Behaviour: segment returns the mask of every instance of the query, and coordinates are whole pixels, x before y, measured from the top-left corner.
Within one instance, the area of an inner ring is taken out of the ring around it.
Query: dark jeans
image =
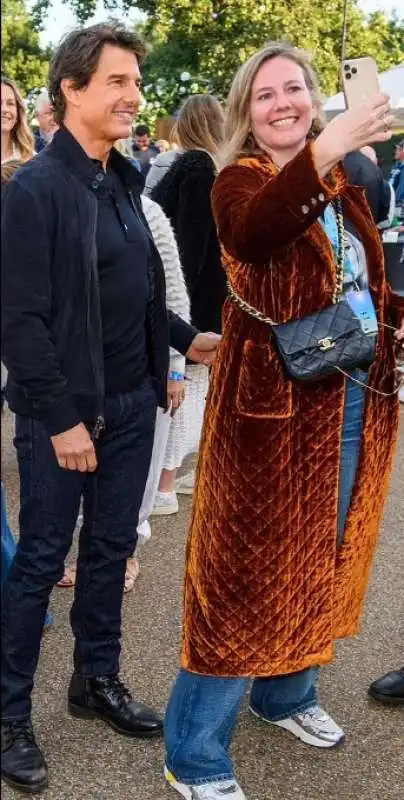
[[[70,549],[82,495],[85,518],[80,535],[74,603],[71,612],[71,624],[75,640],[74,669],[85,676],[116,674],[119,669],[122,601],[126,561],[134,552],[139,511],[147,478],[152,451],[156,410],[156,395],[151,381],[147,380],[133,392],[107,397],[105,410],[106,428],[97,444],[98,469],[93,475],[59,468],[48,434],[41,423],[30,418],[17,417],[15,442],[18,458],[21,488],[20,538],[13,564],[3,589],[2,680],[2,720],[24,719],[29,716],[31,708],[30,697],[39,654],[42,629],[51,590],[63,575],[65,558]]]

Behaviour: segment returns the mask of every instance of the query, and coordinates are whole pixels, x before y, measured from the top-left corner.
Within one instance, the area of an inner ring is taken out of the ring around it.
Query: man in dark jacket
[[[364,188],[366,193],[366,197],[375,223],[380,227],[387,227],[391,222],[394,211],[394,195],[388,182],[384,179],[381,171],[377,164],[377,157],[373,148],[367,147],[360,151],[356,151],[348,154],[344,160],[344,167],[350,184],[360,186]]]
[[[142,178],[129,161],[111,148],[116,139],[127,138],[140,101],[140,64],[145,48],[136,35],[119,25],[105,24],[71,32],[55,53],[50,70],[50,95],[59,129],[48,146],[16,174],[6,189],[2,214],[3,238],[3,359],[9,372],[7,399],[16,416],[16,441],[21,487],[20,538],[15,559],[3,591],[2,680],[2,775],[13,787],[38,793],[47,785],[47,764],[35,741],[30,720],[32,688],[50,591],[61,578],[83,495],[84,511],[71,622],[75,639],[74,670],[68,693],[68,708],[75,717],[100,717],[119,733],[131,736],[150,736],[162,734],[162,716],[134,699],[118,677],[121,627],[121,609],[126,559],[134,552],[138,515],[150,463],[157,404],[165,407],[169,344],[196,362],[211,364],[219,339],[215,334],[202,334],[166,310],[164,271],[141,208]]]

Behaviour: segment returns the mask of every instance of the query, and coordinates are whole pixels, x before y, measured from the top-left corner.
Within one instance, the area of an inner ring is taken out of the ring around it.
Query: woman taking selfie
[[[171,695],[166,716],[166,779],[184,798],[245,800],[227,749],[248,678],[254,678],[249,705],[254,715],[317,747],[332,747],[344,740],[343,730],[319,704],[316,686],[318,668],[332,661],[334,640],[356,634],[387,489],[398,420],[394,351],[398,339],[404,339],[403,313],[385,281],[381,242],[361,189],[349,186],[340,162],[349,151],[390,138],[392,120],[386,95],[339,115],[322,131],[317,80],[306,54],[286,45],[272,44],[255,54],[237,73],[228,98],[225,163],[212,191],[213,206],[229,284],[229,296],[223,312],[223,338],[212,374],[200,454],[186,567],[184,637],[181,668]]]

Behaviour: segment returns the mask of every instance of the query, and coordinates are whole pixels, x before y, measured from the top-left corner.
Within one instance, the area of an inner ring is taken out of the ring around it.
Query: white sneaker
[[[193,494],[195,479],[195,470],[192,471],[181,477],[175,481],[175,490],[178,494],[187,495],[191,495]]]
[[[163,492],[157,491],[154,503],[154,507],[151,513],[151,516],[169,515],[178,513],[179,509],[178,500],[175,492]]]
[[[299,739],[307,744],[317,747],[324,748],[329,748],[337,745],[343,741],[345,737],[344,732],[327,713],[319,705],[315,705],[307,710],[279,721],[271,721],[261,716],[250,707],[251,712],[260,719],[268,723],[282,728],[290,732]]]
[[[168,784],[187,800],[247,800],[246,796],[235,779],[197,785],[188,785],[178,782],[173,774],[165,766],[164,774]]]

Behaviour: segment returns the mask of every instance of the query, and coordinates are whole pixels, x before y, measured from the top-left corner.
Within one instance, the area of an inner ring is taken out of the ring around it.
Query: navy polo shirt
[[[150,290],[148,274],[149,242],[147,233],[131,204],[126,190],[120,179],[111,169],[107,167],[107,176],[102,191],[97,191],[98,217],[96,234],[103,340],[106,394],[119,393],[131,391],[145,379],[149,372],[146,333],[146,316]]]

